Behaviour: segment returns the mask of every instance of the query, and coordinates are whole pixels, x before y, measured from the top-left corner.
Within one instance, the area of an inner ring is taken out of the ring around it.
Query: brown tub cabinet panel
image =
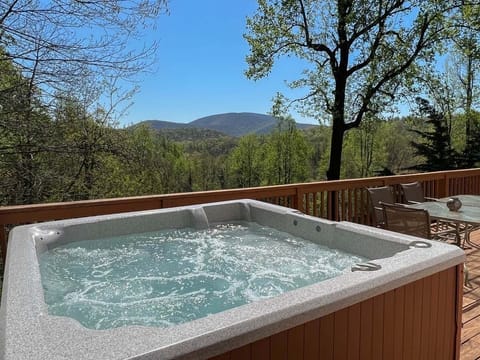
[[[358,359],[459,360],[463,266],[459,265],[374,297],[335,312],[214,357],[209,360],[259,359],[266,360],[325,360],[330,359],[341,360]]]

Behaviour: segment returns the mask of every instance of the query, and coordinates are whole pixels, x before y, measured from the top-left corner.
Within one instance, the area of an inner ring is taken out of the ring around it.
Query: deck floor
[[[462,325],[461,348],[461,360],[480,359],[480,249],[470,248],[466,248],[467,259],[467,263],[469,282],[464,288]],[[472,234],[472,241],[480,246],[480,231],[477,231]]]

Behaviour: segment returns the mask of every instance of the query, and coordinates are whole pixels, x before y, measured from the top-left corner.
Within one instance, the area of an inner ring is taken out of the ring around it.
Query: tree
[[[462,157],[462,167],[472,167],[479,159],[478,152],[479,138],[477,131],[480,125],[478,122],[478,113],[474,110],[474,106],[478,104],[479,99],[475,89],[478,87],[478,72],[480,68],[480,33],[477,28],[478,26],[478,17],[480,14],[480,7],[477,5],[467,5],[458,10],[454,19],[465,25],[457,27],[452,40],[453,45],[450,54],[454,61],[457,89],[457,100],[464,112],[464,127],[465,141]]]
[[[380,175],[392,175],[400,173],[405,169],[413,167],[423,160],[421,156],[417,156],[414,149],[411,145],[412,141],[417,142],[420,136],[410,131],[410,118],[395,118],[382,122],[381,126],[375,137],[380,144],[377,155],[382,158],[376,166],[375,174]]]
[[[460,153],[459,166],[461,168],[470,168],[475,167],[480,160],[480,113],[474,110],[471,110],[466,113],[461,115],[457,115],[456,120],[465,124],[466,124],[465,128],[468,128],[469,134],[465,136],[465,140],[463,148]]]
[[[261,184],[263,165],[262,167],[263,155],[261,147],[261,143],[257,135],[253,134],[249,134],[242,137],[239,141],[237,146],[232,152],[230,158],[230,167],[233,187],[248,187],[258,186]]]
[[[105,84],[116,87],[118,79],[128,78],[146,67],[155,51],[155,44],[139,45],[133,52],[127,48],[132,40],[140,40],[143,30],[154,25],[160,11],[165,5],[165,0],[128,1],[114,0],[73,1],[67,0],[43,1],[9,0],[0,2],[0,66],[2,70],[0,82],[0,139],[3,164],[10,164],[10,195],[5,197],[7,203],[31,203],[53,199],[90,198],[99,191],[97,187],[102,163],[117,148],[113,136],[118,135],[105,120],[111,121],[114,113],[112,103],[98,107],[100,100],[109,99],[111,94],[105,94]],[[58,106],[62,101],[67,115],[68,121],[58,121],[62,116]],[[56,167],[61,169],[60,176],[50,174]],[[63,156],[65,161],[61,164],[54,156]],[[78,163],[79,167],[76,174],[71,173]],[[72,167],[65,166],[70,160]]]
[[[329,115],[332,123],[331,148],[327,179],[339,179],[342,154],[343,139],[346,131],[358,127],[366,114],[375,114],[385,110],[386,106],[394,103],[400,90],[413,85],[410,81],[417,71],[418,66],[432,61],[440,41],[447,37],[445,17],[466,1],[388,0],[339,0],[333,1],[305,0],[258,0],[257,14],[247,20],[248,32],[245,36],[250,46],[250,53],[247,58],[249,67],[246,73],[247,77],[257,79],[267,76],[271,70],[276,59],[283,56],[295,56],[306,61],[309,65],[303,72],[304,76],[290,85],[294,87],[308,87],[309,93],[299,101],[304,110],[318,116]]]
[[[277,119],[277,123],[273,132],[266,138],[264,163],[265,173],[265,177],[268,185],[277,184],[286,184],[303,181],[307,178],[308,171],[307,169],[311,154],[304,136],[296,127],[295,121],[287,112],[285,104],[285,99],[281,94],[277,93],[273,100],[271,115]]]
[[[331,131],[330,127],[321,125],[310,129],[304,130],[303,134],[307,142],[309,149],[311,149],[311,159],[309,167],[310,169],[310,174],[309,178],[317,180],[324,180],[324,176],[326,167],[327,167],[324,163],[328,156],[329,151],[330,137]]]
[[[55,111],[55,116],[53,125],[55,137],[62,140],[62,146],[56,148],[56,152],[63,157],[62,161],[56,161],[58,172],[59,184],[57,191],[63,201],[95,198],[103,195],[102,186],[105,181],[104,163],[109,156],[122,156],[125,137],[112,126],[113,121],[109,116],[109,111],[100,107],[90,112],[88,101],[67,95],[58,95]]]
[[[477,76],[480,64],[480,34],[476,25],[480,11],[479,5],[465,5],[458,12],[457,16],[459,19],[458,21],[466,25],[457,28],[452,40],[454,45],[453,49],[457,57],[457,75],[463,91],[462,102],[467,118],[465,131],[468,145],[469,139],[472,135],[473,120],[471,115],[474,105],[478,100],[474,93],[476,85],[478,85]]]
[[[126,142],[124,151],[118,157],[121,162],[120,166],[123,170],[120,174],[120,178],[122,182],[126,180],[130,181],[129,192],[130,195],[141,195],[188,191],[188,171],[189,163],[186,157],[182,146],[169,140],[163,135],[158,133],[147,125],[140,125],[125,130]],[[121,192],[116,196],[124,196]]]
[[[411,169],[423,171],[436,171],[449,170],[457,168],[459,156],[453,149],[451,145],[451,137],[443,114],[438,112],[427,100],[421,98],[417,98],[418,107],[421,115],[427,116],[426,124],[427,128],[422,130],[414,129],[412,131],[420,136],[420,141],[411,143],[416,150],[417,155],[424,157],[425,161],[411,168]]]
[[[0,183],[1,204],[20,204],[36,202],[43,198],[43,194],[48,191],[52,181],[50,177],[43,177],[42,172],[47,168],[45,156],[56,140],[52,135],[52,121],[48,114],[48,110],[39,97],[37,89],[29,80],[25,78],[11,62],[0,62],[0,167],[2,175]]]
[[[365,177],[372,175],[372,169],[374,165],[375,155],[379,152],[375,152],[376,143],[378,142],[377,135],[381,120],[376,118],[366,118],[358,128],[351,131],[346,135],[343,151],[346,153],[342,166],[342,171],[346,178]],[[346,166],[347,161],[351,163],[351,166]]]
[[[79,84],[89,84],[90,96],[96,100],[100,99],[107,83],[111,86],[115,86],[119,79],[130,79],[150,65],[156,50],[156,43],[146,43],[142,38],[144,31],[154,26],[159,12],[165,8],[166,0],[110,0],[76,1],[64,0],[46,1],[8,0],[0,2],[0,63],[11,63],[28,82],[30,91],[24,95],[27,102],[32,102],[34,96],[42,101],[44,106],[50,106],[58,94],[75,94],[79,97],[85,94],[78,94]],[[103,94],[108,99],[108,94]],[[136,45],[132,47],[134,40]]]
[[[308,171],[307,169],[310,158],[310,152],[304,137],[296,127],[295,123],[291,117],[277,117],[277,126],[273,133],[267,137],[266,141],[265,166],[266,173],[265,177],[268,185],[281,184],[287,184],[304,181],[307,177]]]
[[[91,76],[96,78],[117,75],[128,76],[134,74],[145,66],[155,52],[155,44],[146,44],[142,38],[143,31],[154,26],[159,13],[165,8],[165,0],[101,0],[79,1],[62,0],[48,1],[8,0],[0,2],[0,47],[6,50],[0,56],[0,61],[12,61],[25,77],[31,79],[46,92],[53,96],[52,90],[64,89],[69,83],[72,87],[76,80]],[[132,41],[138,41],[140,45],[134,50],[128,47]]]

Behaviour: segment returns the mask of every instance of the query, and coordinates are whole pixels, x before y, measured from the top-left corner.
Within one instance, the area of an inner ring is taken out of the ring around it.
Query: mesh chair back
[[[431,239],[430,218],[428,211],[421,209],[414,209],[405,207],[400,205],[382,204],[383,213],[385,222],[385,228],[392,231],[424,238]]]
[[[395,199],[394,194],[392,190],[388,185],[383,187],[369,188],[366,189],[369,195],[369,199],[370,209],[375,226],[383,227],[384,223],[384,218],[381,203],[386,203],[391,204],[395,203]]]
[[[414,182],[414,183],[403,184],[399,184],[402,190],[404,198],[407,203],[414,203],[425,202],[426,200],[422,184],[418,182]]]

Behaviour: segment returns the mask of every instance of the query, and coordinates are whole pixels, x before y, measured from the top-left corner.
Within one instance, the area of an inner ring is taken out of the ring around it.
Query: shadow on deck
[[[466,248],[467,260],[467,265],[469,276],[469,283],[464,288],[462,326],[461,360],[480,359],[480,249],[470,248]],[[480,245],[480,231],[475,231],[471,237],[474,243]]]

